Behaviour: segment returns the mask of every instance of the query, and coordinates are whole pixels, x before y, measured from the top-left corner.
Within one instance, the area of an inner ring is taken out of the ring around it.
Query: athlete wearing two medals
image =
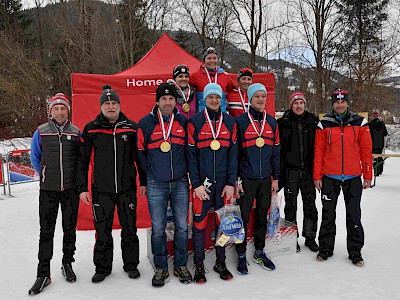
[[[244,113],[247,113],[250,105],[248,100],[247,91],[248,87],[252,84],[253,71],[248,68],[242,68],[238,73],[238,88],[227,94],[227,105],[229,114],[236,117]]]
[[[190,75],[188,66],[182,64],[177,66],[173,70],[173,79],[168,80],[168,83],[171,83],[175,85],[177,92],[176,107],[182,115],[186,117],[187,119],[191,116],[196,113],[197,106],[194,88],[189,85],[189,79]]]
[[[264,252],[267,223],[266,215],[271,203],[271,194],[276,194],[278,191],[278,182],[280,174],[280,145],[278,128],[276,119],[266,113],[265,108],[267,93],[265,86],[259,83],[255,83],[248,88],[248,97],[250,100],[250,107],[248,112],[241,115],[236,118],[238,128],[239,162],[238,175],[241,179],[242,183],[236,187],[235,197],[239,198],[237,201],[241,208],[241,213],[246,235],[250,214],[254,199],[256,199],[256,213],[254,235],[255,252],[252,260],[266,270],[274,270],[275,266],[268,256]],[[238,255],[237,272],[242,275],[248,274],[246,255],[246,238],[243,243],[237,245],[236,248]],[[271,183],[271,175],[273,179]]]
[[[194,281],[198,283],[205,283],[206,279],[204,266],[203,262],[205,258],[204,251],[204,229],[207,224],[207,214],[213,205],[215,210],[224,206],[225,202],[224,197],[228,202],[233,196],[235,183],[237,175],[237,127],[235,119],[231,116],[222,112],[220,106],[222,90],[218,84],[210,83],[204,89],[204,95],[207,109],[192,116],[188,122],[188,143],[187,152],[189,175],[195,194],[193,201],[194,220],[193,225],[193,241],[195,269]],[[219,274],[221,279],[228,280],[233,277],[225,263],[225,247],[216,246],[216,262],[213,269]]]

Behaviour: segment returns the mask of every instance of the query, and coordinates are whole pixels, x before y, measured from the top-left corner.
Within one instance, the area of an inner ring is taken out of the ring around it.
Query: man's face
[[[187,74],[179,74],[175,79],[175,81],[177,84],[181,89],[185,89],[187,86],[189,82],[189,75]]]
[[[117,101],[111,100],[112,101],[107,101],[102,104],[101,107],[101,111],[104,116],[112,123],[116,122],[118,120],[120,111],[120,105]]]
[[[292,104],[291,109],[296,115],[302,115],[304,113],[305,109],[305,102],[301,99],[297,99],[299,100],[295,100]]]
[[[257,91],[253,96],[251,99],[251,106],[256,110],[260,112],[263,112],[265,107],[267,95],[266,94],[264,91]]]
[[[216,54],[215,53],[211,53],[206,56],[204,61],[205,65],[206,68],[214,70],[217,67],[218,63],[218,58]]]
[[[341,115],[347,110],[348,106],[348,102],[344,100],[340,99],[333,103],[333,110],[334,110],[336,114]]]
[[[239,79],[238,80],[238,84],[241,89],[247,90],[248,88],[252,83],[252,77],[248,76],[243,76]]]
[[[68,108],[64,105],[60,104],[57,104],[53,106],[50,113],[53,120],[59,124],[59,125],[63,125],[68,118],[69,114]]]
[[[169,95],[163,95],[165,96],[161,96],[158,102],[158,107],[160,111],[163,116],[169,116],[173,111],[176,105],[176,100],[173,96]]]
[[[212,110],[213,111],[218,111],[220,107],[221,99],[220,95],[212,94],[205,99],[206,105],[206,107]]]

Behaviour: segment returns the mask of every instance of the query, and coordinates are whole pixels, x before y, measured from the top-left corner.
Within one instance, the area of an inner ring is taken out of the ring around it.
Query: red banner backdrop
[[[131,119],[138,123],[141,118],[150,112],[155,103],[155,91],[158,85],[172,77],[172,71],[175,66],[181,64],[186,64],[192,73],[198,69],[202,62],[188,53],[172,40],[167,34],[163,34],[159,40],[147,54],[136,64],[130,68],[114,75],[83,74],[77,73],[72,73],[72,122],[82,130],[87,123],[95,118],[100,112],[99,100],[103,85],[108,84],[117,91],[121,99],[121,110]],[[275,116],[275,79],[273,73],[258,73],[253,76],[253,81],[262,83],[266,86],[268,93],[266,110],[271,115]],[[79,211],[77,230],[89,230],[94,229],[92,218],[92,211],[90,206],[81,204]],[[138,198],[137,217],[137,226],[141,228],[151,226],[146,198]],[[235,83],[238,74],[230,74]],[[119,224],[114,221],[114,228],[118,228]]]

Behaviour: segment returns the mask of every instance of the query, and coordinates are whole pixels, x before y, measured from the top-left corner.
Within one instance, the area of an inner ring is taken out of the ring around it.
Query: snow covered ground
[[[103,282],[96,285],[90,282],[94,271],[92,256],[94,240],[94,231],[77,233],[77,248],[74,266],[78,279],[76,283],[69,283],[65,281],[60,272],[62,253],[62,232],[60,218],[57,223],[52,264],[52,284],[36,297],[40,299],[242,299],[341,299],[400,299],[399,271],[400,267],[400,230],[398,215],[400,211],[399,158],[389,158],[386,162],[383,175],[377,178],[377,185],[373,188],[364,191],[362,203],[362,216],[366,239],[362,253],[365,261],[364,267],[356,267],[347,259],[344,203],[340,200],[337,209],[337,232],[334,256],[325,262],[316,262],[316,254],[303,247],[304,239],[300,237],[301,252],[293,255],[277,257],[273,260],[277,267],[275,271],[265,271],[251,261],[252,252],[248,251],[249,267],[250,275],[240,276],[235,273],[232,281],[223,282],[212,269],[215,258],[214,254],[206,256],[206,263],[208,283],[201,285],[196,284],[182,285],[174,275],[164,288],[153,288],[150,283],[154,272],[147,258],[146,229],[140,229],[138,234],[141,242],[141,262],[139,266],[141,277],[135,280],[129,279],[126,273],[122,271],[119,231],[114,231],[114,258],[113,273]],[[35,280],[36,274],[39,227],[38,218],[38,182],[12,186],[12,193],[15,197],[9,198],[0,194],[0,258],[0,299],[27,299],[29,289]],[[227,260],[228,268],[234,273],[236,257],[233,251],[229,251]],[[321,208],[319,197],[316,204],[320,214]],[[189,265],[192,272],[193,261],[191,256]],[[303,214],[299,211],[299,221]],[[172,265],[169,272],[172,276]]]

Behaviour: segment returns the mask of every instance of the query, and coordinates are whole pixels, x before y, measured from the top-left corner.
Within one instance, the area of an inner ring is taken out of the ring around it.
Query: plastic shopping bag
[[[233,243],[238,244],[243,242],[245,237],[245,232],[241,215],[240,206],[236,205],[228,204],[215,211],[216,215],[217,224],[219,224],[216,240],[216,246],[225,246],[226,244]]]
[[[271,197],[271,203],[270,212],[268,216],[267,234],[269,238],[270,237],[274,236],[279,230],[280,210],[281,201],[281,197],[277,194],[276,194]]]

